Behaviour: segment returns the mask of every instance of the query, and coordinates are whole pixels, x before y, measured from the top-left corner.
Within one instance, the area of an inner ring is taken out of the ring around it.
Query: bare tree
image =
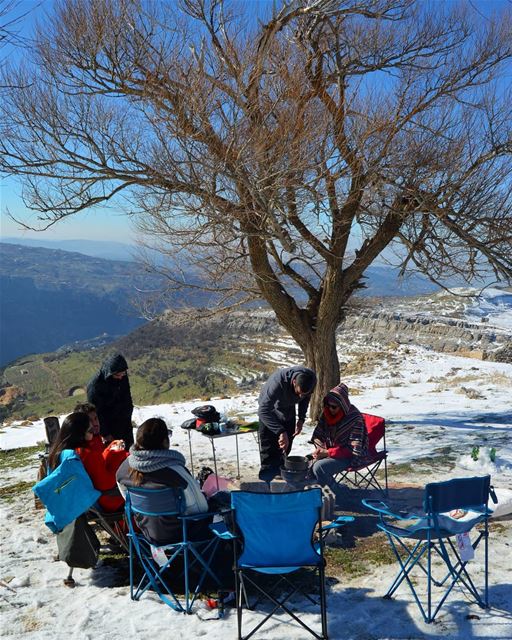
[[[34,2],[29,8],[23,6],[21,0],[0,0],[0,70],[4,65],[8,55],[6,51],[10,48],[22,47],[26,45],[26,39],[20,34],[22,22],[33,11],[39,6],[39,2]]]
[[[465,5],[423,3],[412,0],[284,0],[278,8],[218,0],[184,0],[174,3],[133,0],[61,0],[38,34],[32,65],[10,70],[7,84],[28,88],[13,89],[1,106],[4,132],[0,144],[3,171],[24,177],[24,197],[44,225],[123,196],[147,237],[173,258],[171,287],[211,287],[226,305],[264,298],[303,351],[306,363],[318,372],[320,394],[340,379],[335,336],[351,294],[364,284],[364,272],[384,250],[394,246],[403,271],[413,267],[436,281],[454,274],[472,279],[489,266],[499,279],[512,276],[511,115],[512,97],[504,79],[512,57],[511,11],[483,21]],[[179,260],[194,265],[192,282],[189,268],[178,271]],[[255,5],[262,15],[249,14]]]

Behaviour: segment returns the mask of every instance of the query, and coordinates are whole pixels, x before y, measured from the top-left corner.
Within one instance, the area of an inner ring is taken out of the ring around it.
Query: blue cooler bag
[[[60,458],[60,464],[46,477],[31,488],[47,509],[45,523],[53,533],[57,533],[79,516],[87,511],[101,496],[101,492],[95,489],[89,476],[79,456],[71,449],[62,450]]]

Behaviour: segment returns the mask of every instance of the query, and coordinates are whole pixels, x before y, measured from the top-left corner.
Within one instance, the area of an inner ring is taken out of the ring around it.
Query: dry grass
[[[389,361],[392,355],[385,351],[373,351],[366,353],[360,354],[356,356],[342,368],[342,372],[343,376],[355,376],[364,373],[368,374],[377,366],[382,367],[384,362]]]
[[[460,388],[455,391],[455,393],[459,394],[464,395],[470,399],[484,399],[487,397],[486,396],[476,389],[462,386]]]

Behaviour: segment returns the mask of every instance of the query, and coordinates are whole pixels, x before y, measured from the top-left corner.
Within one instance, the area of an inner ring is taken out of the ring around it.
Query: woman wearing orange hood
[[[358,409],[350,403],[347,385],[340,384],[327,393],[323,400],[323,412],[313,433],[312,441],[316,448],[313,454],[314,463],[311,470],[316,479],[320,484],[329,486],[334,492],[339,494],[339,488],[333,478],[338,473],[348,468],[356,458],[362,458],[367,455],[368,443],[368,436],[363,417]]]

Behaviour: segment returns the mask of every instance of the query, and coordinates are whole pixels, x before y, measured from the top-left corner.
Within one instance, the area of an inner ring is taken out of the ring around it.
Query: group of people
[[[108,514],[122,511],[127,487],[140,486],[155,488],[166,486],[182,489],[184,498],[184,515],[191,515],[208,511],[208,503],[198,484],[186,467],[185,458],[180,452],[170,449],[170,438],[172,432],[161,418],[150,418],[139,426],[134,443],[131,417],[133,408],[129,382],[127,362],[121,354],[115,354],[107,359],[87,386],[88,402],[77,404],[73,412],[64,419],[57,437],[49,453],[49,466],[52,471],[60,464],[63,451],[74,450],[80,458],[95,488],[102,492],[98,505]],[[138,524],[147,537],[156,544],[170,543],[180,540],[181,526],[172,518],[149,518],[141,518]],[[205,533],[203,520],[191,525],[189,534],[192,539]]]
[[[261,458],[260,479],[269,481],[279,474],[284,455],[289,455],[295,437],[301,433],[306,416],[311,396],[317,384],[317,378],[314,371],[303,366],[296,366],[279,370],[271,375],[261,390],[258,409]],[[339,489],[333,477],[365,457],[368,450],[368,436],[362,413],[350,402],[347,385],[339,384],[328,392],[323,398],[322,412],[313,433],[311,440],[315,447],[312,456],[313,463],[310,471],[319,484],[328,486],[338,495]]]
[[[208,512],[208,503],[197,482],[187,469],[184,455],[170,448],[171,431],[161,418],[150,418],[139,426],[134,443],[131,418],[133,407],[125,358],[118,353],[106,360],[87,386],[88,402],[77,405],[73,413],[66,417],[49,455],[50,469],[59,465],[62,451],[72,449],[78,454],[96,489],[104,492],[98,502],[105,512],[122,511],[127,488],[137,486],[150,488],[173,487],[183,489],[185,515]],[[268,482],[280,473],[284,455],[290,452],[295,437],[301,433],[311,397],[317,383],[315,372],[303,365],[277,370],[269,378],[261,390],[258,409],[261,462],[260,478]],[[312,436],[313,445],[311,473],[320,484],[329,486],[337,491],[333,476],[350,465],[354,460],[366,456],[368,438],[362,414],[350,403],[347,386],[340,384],[324,395],[322,412]],[[157,544],[171,543],[179,539],[181,530],[175,519],[145,517],[138,524],[148,538]],[[190,536],[202,536],[207,522],[197,521],[197,532],[191,531]]]

